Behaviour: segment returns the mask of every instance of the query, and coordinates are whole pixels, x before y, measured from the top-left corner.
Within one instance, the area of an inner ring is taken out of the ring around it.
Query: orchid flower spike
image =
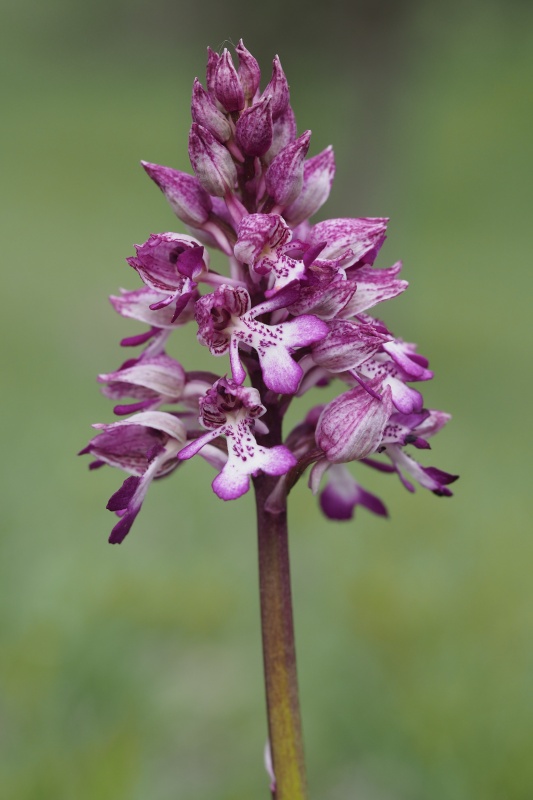
[[[192,174],[146,161],[141,163],[187,231],[151,233],[127,260],[141,284],[110,298],[114,309],[122,316],[145,326],[121,340],[137,355],[98,377],[105,395],[115,402],[115,413],[127,418],[96,426],[100,432],[82,452],[94,456],[93,467],[107,465],[123,469],[129,476],[107,505],[120,516],[110,540],[121,543],[129,531],[152,481],[173,472],[199,453],[218,471],[211,487],[224,501],[238,498],[262,475],[272,476],[275,484],[267,506],[276,509],[309,466],[309,484],[327,518],[349,520],[358,506],[384,518],[385,504],[358,481],[364,467],[395,474],[410,492],[415,483],[444,498],[458,476],[420,463],[411,452],[429,450],[429,441],[451,418],[445,412],[426,408],[420,387],[434,375],[414,344],[396,336],[371,311],[404,292],[409,284],[400,278],[401,262],[385,268],[374,266],[386,238],[388,219],[362,217],[313,220],[329,197],[336,169],[332,146],[309,156],[311,131],[298,131],[286,76],[277,55],[262,89],[260,65],[240,40],[234,53],[208,51],[206,81],[193,80],[189,150]],[[212,372],[198,371],[190,345],[178,345],[184,325],[193,327],[198,343],[214,356]],[[288,407],[310,391],[318,395],[317,404],[283,437],[282,424]],[[338,388],[336,396],[320,397],[324,387]],[[166,353],[172,339],[175,343],[178,360]],[[220,250],[213,269],[210,260],[211,250]],[[218,271],[225,257],[228,269]]]

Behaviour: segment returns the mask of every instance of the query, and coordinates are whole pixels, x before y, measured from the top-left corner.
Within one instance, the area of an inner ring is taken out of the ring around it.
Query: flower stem
[[[272,797],[276,800],[304,800],[307,796],[302,734],[299,706],[291,593],[286,505],[282,512],[274,514],[265,510],[265,503],[278,479],[262,474],[255,478],[258,537],[260,596],[264,669],[270,746],[275,780]]]

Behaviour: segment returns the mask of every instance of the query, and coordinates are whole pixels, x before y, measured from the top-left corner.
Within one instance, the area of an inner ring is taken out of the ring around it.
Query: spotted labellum
[[[188,149],[193,174],[149,162],[141,163],[187,231],[152,233],[127,260],[142,284],[110,299],[117,313],[144,326],[120,342],[132,354],[119,368],[98,376],[105,395],[114,401],[118,422],[94,425],[99,432],[82,452],[93,456],[92,468],[107,465],[122,468],[129,476],[107,505],[119,517],[109,541],[122,543],[138,513],[152,481],[175,472],[178,480],[188,460],[198,453],[217,471],[211,487],[219,498],[232,501],[249,490],[250,482],[263,474],[273,478],[266,506],[273,513],[282,508],[293,485],[308,471],[309,486],[325,515],[334,520],[351,520],[358,505],[379,516],[388,515],[384,503],[359,483],[365,468],[396,474],[410,492],[416,483],[439,496],[451,496],[450,485],[458,477],[422,463],[411,453],[430,448],[428,440],[450,419],[447,413],[425,408],[420,385],[434,376],[415,345],[396,337],[382,321],[368,314],[374,307],[403,293],[408,283],[399,277],[401,264],[380,268],[373,266],[386,238],[386,218],[341,218],[311,222],[328,198],[336,169],[332,147],[310,156],[311,131],[298,132],[285,75],[278,57],[263,91],[258,63],[240,41],[236,49],[237,63],[226,48],[220,55],[209,49],[206,84],[194,79],[191,106],[192,119]],[[184,325],[195,326],[198,343],[213,355],[213,373],[195,371],[194,355],[184,348],[179,361],[166,354],[168,337],[179,335]],[[289,406],[310,391],[317,395],[313,410],[283,436],[282,423]],[[209,250],[220,250],[229,263],[225,275],[211,268]],[[337,384],[338,396],[321,403],[321,390]]]

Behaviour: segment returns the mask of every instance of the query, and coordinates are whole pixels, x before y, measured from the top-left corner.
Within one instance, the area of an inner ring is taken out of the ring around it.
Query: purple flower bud
[[[351,390],[342,394],[326,406],[319,419],[316,432],[317,445],[323,449],[329,461],[338,463],[361,459],[376,451],[381,441],[385,427],[392,413],[391,389],[387,387],[382,397],[378,399],[370,394],[362,387],[358,385]]]
[[[232,132],[230,124],[222,112],[219,111],[197,78],[194,78],[191,107],[192,120],[209,130],[222,144],[230,138]]]
[[[303,182],[304,160],[309,147],[311,132],[307,130],[295,141],[286,146],[274,159],[267,170],[265,178],[267,191],[277,204],[284,207],[293,202],[301,191]]]
[[[238,74],[244,93],[245,98],[248,102],[252,101],[258,89],[261,75],[259,66],[257,61],[245,47],[241,38],[235,49],[239,58],[239,63]]]
[[[217,64],[215,72],[215,96],[225,109],[229,112],[239,111],[244,108],[245,103],[244,92],[230,54],[226,48],[224,51]]]
[[[272,96],[272,112],[273,120],[277,120],[286,110],[289,105],[289,86],[278,56],[273,59],[273,69],[271,79],[264,91],[262,97]]]
[[[207,48],[208,54],[208,58],[206,72],[206,83],[208,92],[211,97],[215,99],[215,79],[216,69],[220,58],[219,54],[214,51],[209,47]]]
[[[143,168],[164,194],[176,216],[186,224],[196,227],[202,225],[208,220],[212,206],[211,198],[196,178],[186,173],[167,167],[141,161]]]
[[[285,146],[296,139],[297,129],[295,115],[290,105],[286,110],[273,124],[273,139],[272,144],[264,159],[267,164],[270,164],[274,158],[278,155]]]
[[[304,163],[303,185],[302,190],[296,199],[284,212],[284,217],[292,226],[296,226],[316,213],[319,209],[328,199],[335,173],[335,163],[333,150],[330,146],[323,151]]]
[[[260,157],[268,151],[272,144],[273,132],[273,127],[270,97],[265,97],[242,113],[236,125],[236,139],[241,148],[247,155]]]
[[[215,196],[222,197],[232,190],[237,180],[237,175],[235,165],[228,150],[216,140],[214,136],[206,129],[197,123],[192,124],[189,139],[189,155],[192,167],[199,181],[206,191]]]

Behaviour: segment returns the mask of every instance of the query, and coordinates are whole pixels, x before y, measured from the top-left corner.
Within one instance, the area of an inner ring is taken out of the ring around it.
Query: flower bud
[[[275,158],[270,165],[265,175],[266,187],[269,194],[279,206],[286,206],[293,202],[301,191],[303,183],[304,160],[309,147],[311,132],[307,130],[295,141],[286,146]]]
[[[211,199],[196,177],[171,168],[141,161],[143,168],[164,194],[176,216],[186,224],[195,227],[202,225],[208,220],[211,211],[212,203]]]
[[[290,96],[289,93],[289,86],[278,56],[273,59],[273,69],[271,79],[264,91],[262,97],[272,95],[272,114],[274,121],[288,108]]]
[[[285,210],[284,215],[286,219],[292,226],[296,226],[316,213],[326,201],[330,192],[335,172],[335,163],[333,150],[331,146],[304,163],[303,182],[302,191],[291,205]]]
[[[236,125],[236,138],[239,145],[244,152],[250,156],[262,156],[268,151],[272,144],[273,128],[271,106],[271,97],[265,97],[242,113]]]
[[[215,77],[216,69],[220,59],[219,54],[214,51],[209,47],[207,48],[208,54],[208,58],[206,72],[206,84],[208,92],[211,98],[215,98]]]
[[[246,101],[251,102],[256,94],[260,81],[260,69],[257,61],[245,47],[241,38],[235,49],[239,58],[239,63],[238,74]]]
[[[273,139],[272,144],[269,150],[265,155],[264,160],[269,165],[282,149],[288,144],[296,139],[297,131],[295,116],[291,106],[288,106],[286,110],[273,124]]]
[[[220,57],[215,70],[215,82],[214,86],[216,98],[228,112],[239,111],[243,108],[245,103],[244,92],[230,54],[227,49],[224,49],[223,55]]]
[[[328,461],[339,463],[362,459],[376,451],[381,442],[384,430],[393,410],[390,387],[387,387],[382,397],[378,399],[370,394],[362,387],[358,385],[351,390],[337,397],[324,408],[317,425],[316,436],[317,445],[325,452]]]
[[[216,140],[214,136],[206,129],[197,123],[192,124],[189,139],[189,155],[192,167],[199,181],[206,191],[215,196],[222,197],[234,188],[237,178],[235,165],[228,150]]]
[[[196,78],[193,84],[191,111],[193,121],[201,125],[209,131],[222,143],[226,142],[231,136],[231,127],[227,119],[222,112],[218,110],[198,79]]]

